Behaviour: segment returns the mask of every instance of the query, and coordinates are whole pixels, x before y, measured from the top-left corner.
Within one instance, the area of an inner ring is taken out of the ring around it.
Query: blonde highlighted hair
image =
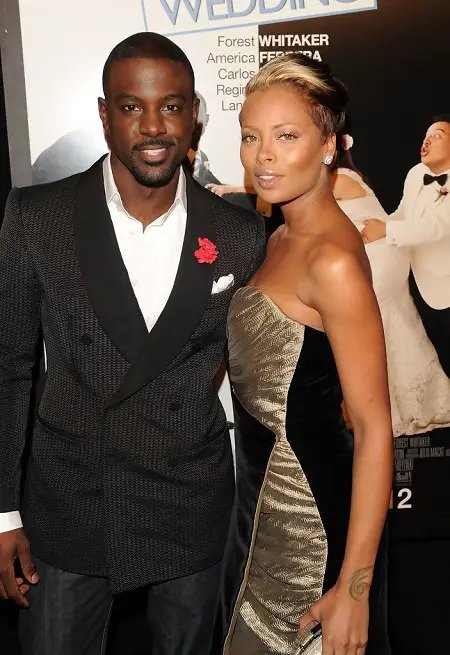
[[[249,81],[246,86],[245,93],[246,97],[257,91],[265,91],[279,87],[291,88],[299,93],[308,104],[312,120],[321,131],[325,140],[334,134],[342,131],[345,121],[345,110],[348,100],[347,90],[341,82],[332,76],[330,69],[325,63],[313,61],[310,57],[299,54],[287,54],[274,59],[266,63]]]

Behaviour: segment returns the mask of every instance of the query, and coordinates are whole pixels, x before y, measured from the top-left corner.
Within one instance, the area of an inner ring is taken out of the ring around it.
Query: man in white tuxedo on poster
[[[368,219],[362,236],[367,243],[386,237],[386,242],[395,246],[409,249],[411,262],[410,290],[428,335],[436,350],[443,370],[450,378],[450,198],[448,192],[450,188],[450,113],[435,118],[427,132],[421,148],[421,162],[410,170],[405,181],[403,198],[396,212],[391,215],[386,223],[376,219]]]

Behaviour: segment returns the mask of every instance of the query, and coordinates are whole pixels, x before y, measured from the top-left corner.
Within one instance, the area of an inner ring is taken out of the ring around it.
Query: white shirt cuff
[[[392,245],[396,245],[398,244],[396,232],[396,228],[395,221],[391,221],[393,222],[387,222],[386,225],[386,243]]]
[[[21,517],[19,511],[12,511],[10,512],[0,513],[0,533],[6,532],[23,527]]]

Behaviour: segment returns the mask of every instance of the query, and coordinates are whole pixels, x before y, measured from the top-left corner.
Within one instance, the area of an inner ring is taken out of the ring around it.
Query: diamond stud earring
[[[326,156],[323,163],[328,166],[331,165],[332,161],[333,161],[333,157],[331,155],[327,155],[329,156]]]

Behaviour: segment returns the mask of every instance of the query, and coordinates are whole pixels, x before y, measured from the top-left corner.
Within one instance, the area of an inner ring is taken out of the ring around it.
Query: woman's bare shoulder
[[[344,281],[348,277],[360,275],[371,278],[370,266],[361,237],[357,231],[351,225],[351,229],[345,230],[345,234],[335,235],[323,235],[319,238],[315,238],[311,243],[308,254],[308,268],[311,278],[318,283],[328,283],[334,278]]]

